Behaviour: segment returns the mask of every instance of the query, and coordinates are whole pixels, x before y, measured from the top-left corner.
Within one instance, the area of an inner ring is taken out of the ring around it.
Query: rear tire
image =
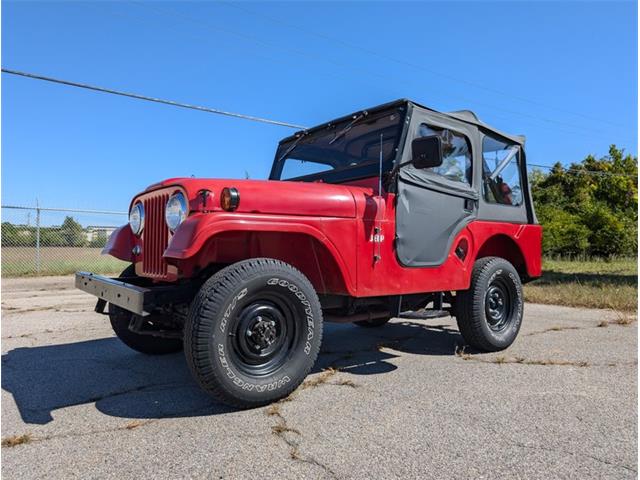
[[[292,266],[274,259],[261,258],[242,261],[218,271],[203,285],[193,301],[185,327],[184,340],[185,353],[190,370],[201,387],[218,401],[238,408],[250,408],[267,404],[287,396],[301,384],[315,363],[322,339],[322,310],[316,293],[308,279]]]
[[[179,339],[158,337],[147,335],[141,335],[129,330],[129,325],[135,314],[113,304],[109,304],[108,311],[111,325],[114,332],[121,341],[130,348],[141,353],[149,355],[159,355],[173,353],[182,350],[182,341]],[[131,277],[135,277],[135,270],[133,264],[120,273],[120,278]],[[147,317],[147,319],[153,321],[153,316]]]
[[[515,341],[522,323],[524,303],[520,278],[512,264],[506,260],[498,257],[485,257],[476,261],[473,269],[470,288],[465,291],[458,292],[455,298],[455,314],[459,329],[466,343],[479,350],[491,352],[506,349]]]

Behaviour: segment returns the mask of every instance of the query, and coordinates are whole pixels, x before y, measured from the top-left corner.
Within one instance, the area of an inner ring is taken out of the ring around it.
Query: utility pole
[[[40,216],[41,212],[39,206],[39,202],[36,198],[36,273],[40,274],[41,266],[40,241]]]

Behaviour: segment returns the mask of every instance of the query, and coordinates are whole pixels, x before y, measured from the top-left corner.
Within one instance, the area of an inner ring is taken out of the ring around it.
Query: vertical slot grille
[[[142,234],[143,246],[143,273],[148,276],[157,277],[165,277],[167,274],[167,264],[162,255],[168,246],[169,236],[169,231],[164,218],[164,213],[169,194],[159,192],[156,194],[152,194],[145,198],[143,202],[145,214],[145,226]]]

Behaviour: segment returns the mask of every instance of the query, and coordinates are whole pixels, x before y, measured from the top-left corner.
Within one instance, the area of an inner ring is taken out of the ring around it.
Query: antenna
[[[382,196],[382,181],[383,159],[383,133],[381,133],[380,136],[380,142],[379,163],[379,167],[378,196]]]

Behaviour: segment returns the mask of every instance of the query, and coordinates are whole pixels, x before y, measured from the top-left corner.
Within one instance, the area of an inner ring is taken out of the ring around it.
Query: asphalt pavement
[[[480,354],[460,349],[463,343],[453,319],[418,320],[396,319],[376,330],[336,324],[326,324],[322,352],[312,375],[288,400],[266,407],[240,412],[215,403],[193,382],[182,353],[151,358],[128,349],[114,336],[106,318],[93,312],[94,298],[73,288],[72,277],[37,279],[2,279],[2,475],[4,479],[67,478],[207,478],[211,479],[392,478],[446,479],[451,478],[637,478],[637,321],[611,311],[526,304],[522,331],[513,346],[503,353]]]

